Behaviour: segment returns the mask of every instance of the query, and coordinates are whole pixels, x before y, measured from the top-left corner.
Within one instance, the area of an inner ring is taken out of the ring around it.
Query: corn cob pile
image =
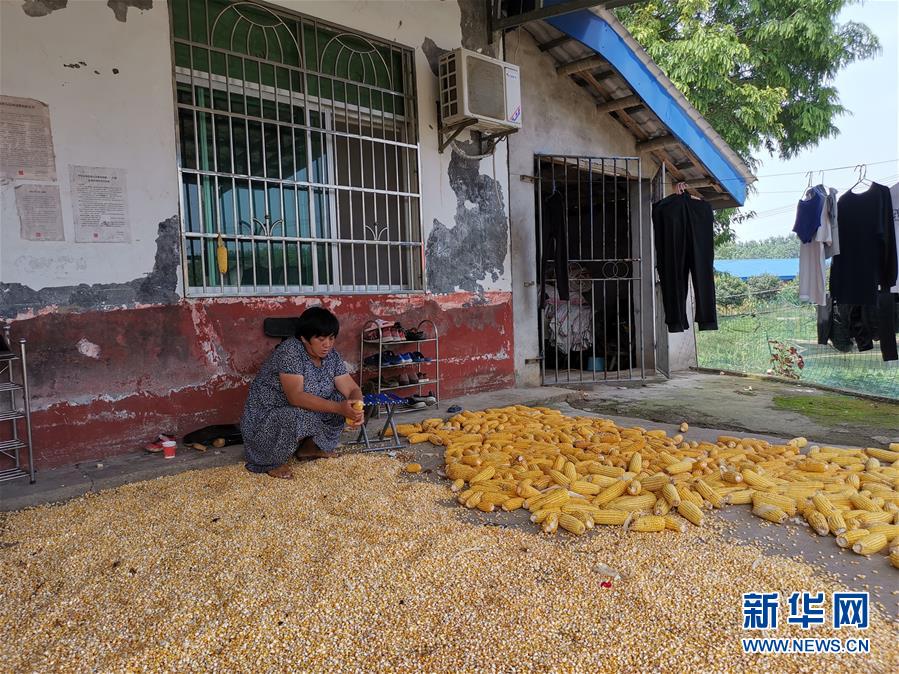
[[[577,536],[598,525],[622,525],[639,532],[684,531],[685,521],[701,527],[705,509],[734,504],[751,505],[753,514],[777,525],[800,514],[818,535],[835,535],[838,544],[865,556],[890,548],[890,562],[899,569],[899,447],[852,449],[811,446],[801,437],[779,445],[756,439],[719,436],[716,443],[688,441],[680,434],[669,438],[665,431],[620,427],[610,420],[567,416],[553,409],[515,406],[478,412],[465,411],[447,420],[429,419],[419,424],[398,425],[398,432],[413,443],[427,442],[444,447],[445,472],[460,503],[487,512],[525,508],[531,512],[530,519],[549,534],[561,528]]]

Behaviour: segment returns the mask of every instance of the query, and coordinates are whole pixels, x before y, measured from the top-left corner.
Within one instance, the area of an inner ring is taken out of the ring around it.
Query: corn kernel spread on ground
[[[659,529],[659,520],[647,520],[640,531],[596,524],[587,532],[585,519],[558,508],[557,520],[584,534],[544,535],[533,523],[522,529],[481,526],[494,515],[460,509],[449,481],[434,485],[406,472],[404,463],[383,456],[355,455],[294,466],[296,481],[282,481],[248,473],[238,464],[129,485],[60,505],[11,513],[0,519],[0,637],[3,671],[166,671],[467,672],[520,671],[588,672],[794,672],[899,672],[899,627],[872,605],[871,628],[857,635],[822,627],[805,631],[781,621],[775,637],[870,638],[871,654],[850,656],[742,655],[739,638],[760,634],[742,631],[742,592],[832,591],[843,588],[808,564],[780,557],[760,559],[760,548],[727,542],[709,523],[700,528],[669,512],[652,515],[660,494],[706,511],[691,470],[672,474],[656,470],[661,451],[682,462],[686,450],[656,450],[648,440],[638,475],[642,492],[614,496],[598,510],[622,513],[631,525],[640,517],[682,520],[683,532]],[[826,485],[816,491],[823,516],[850,512]],[[652,507],[617,511],[615,498],[638,498],[660,481]],[[755,461],[759,485],[785,480],[779,468]],[[575,483],[588,476],[617,477],[554,464],[551,469]],[[879,513],[888,499],[858,480]],[[618,442],[620,456],[609,457],[612,468],[635,468]],[[763,505],[790,509],[777,488]],[[623,576],[604,589],[604,564]],[[834,469],[818,454],[825,468],[816,479],[828,485]],[[503,480],[504,466],[493,466],[495,473],[473,484]],[[703,479],[714,492],[725,488],[705,472]],[[734,458],[727,468],[748,472]]]

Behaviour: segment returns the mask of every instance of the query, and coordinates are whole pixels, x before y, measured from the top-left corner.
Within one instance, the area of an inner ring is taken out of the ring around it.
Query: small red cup
[[[162,441],[163,450],[163,454],[166,459],[174,458],[176,453],[176,441]]]

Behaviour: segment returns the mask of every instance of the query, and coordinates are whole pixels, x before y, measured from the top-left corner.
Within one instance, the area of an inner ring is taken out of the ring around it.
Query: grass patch
[[[811,395],[794,395],[774,396],[773,401],[777,409],[798,412],[815,421],[828,424],[839,423],[848,423],[860,426],[899,430],[899,405],[889,403],[872,401],[836,394]]]
[[[801,372],[799,381],[826,385],[844,390],[882,396],[899,400],[899,361],[883,362],[878,346],[869,351],[842,353],[830,346],[817,344],[815,307],[807,304],[797,305],[774,302],[734,308],[719,307],[719,329],[715,331],[704,331],[696,333],[698,364],[702,367],[754,374],[765,374],[772,367],[769,340],[778,340],[790,346],[795,346],[805,359],[805,367]]]

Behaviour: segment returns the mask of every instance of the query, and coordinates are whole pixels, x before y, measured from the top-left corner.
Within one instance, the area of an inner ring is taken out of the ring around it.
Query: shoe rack
[[[366,322],[362,329],[360,355],[360,388],[374,377],[377,385],[376,393],[392,392],[401,397],[408,397],[412,395],[424,396],[429,391],[433,391],[439,408],[440,392],[440,374],[439,335],[435,324],[429,320],[422,320],[415,329],[425,336],[421,339],[399,339],[393,334],[394,328],[382,327],[378,321],[373,319]],[[406,362],[395,364],[383,364],[381,355],[386,350],[392,351],[398,355],[404,348],[411,352],[418,351],[430,360],[422,362]],[[410,371],[423,373],[427,378],[411,384],[384,385],[392,380],[399,380],[399,376]],[[375,354],[379,356],[374,364],[366,364],[365,359]],[[414,406],[404,409],[397,409],[396,412],[415,411]],[[377,339],[369,338],[377,334]]]

